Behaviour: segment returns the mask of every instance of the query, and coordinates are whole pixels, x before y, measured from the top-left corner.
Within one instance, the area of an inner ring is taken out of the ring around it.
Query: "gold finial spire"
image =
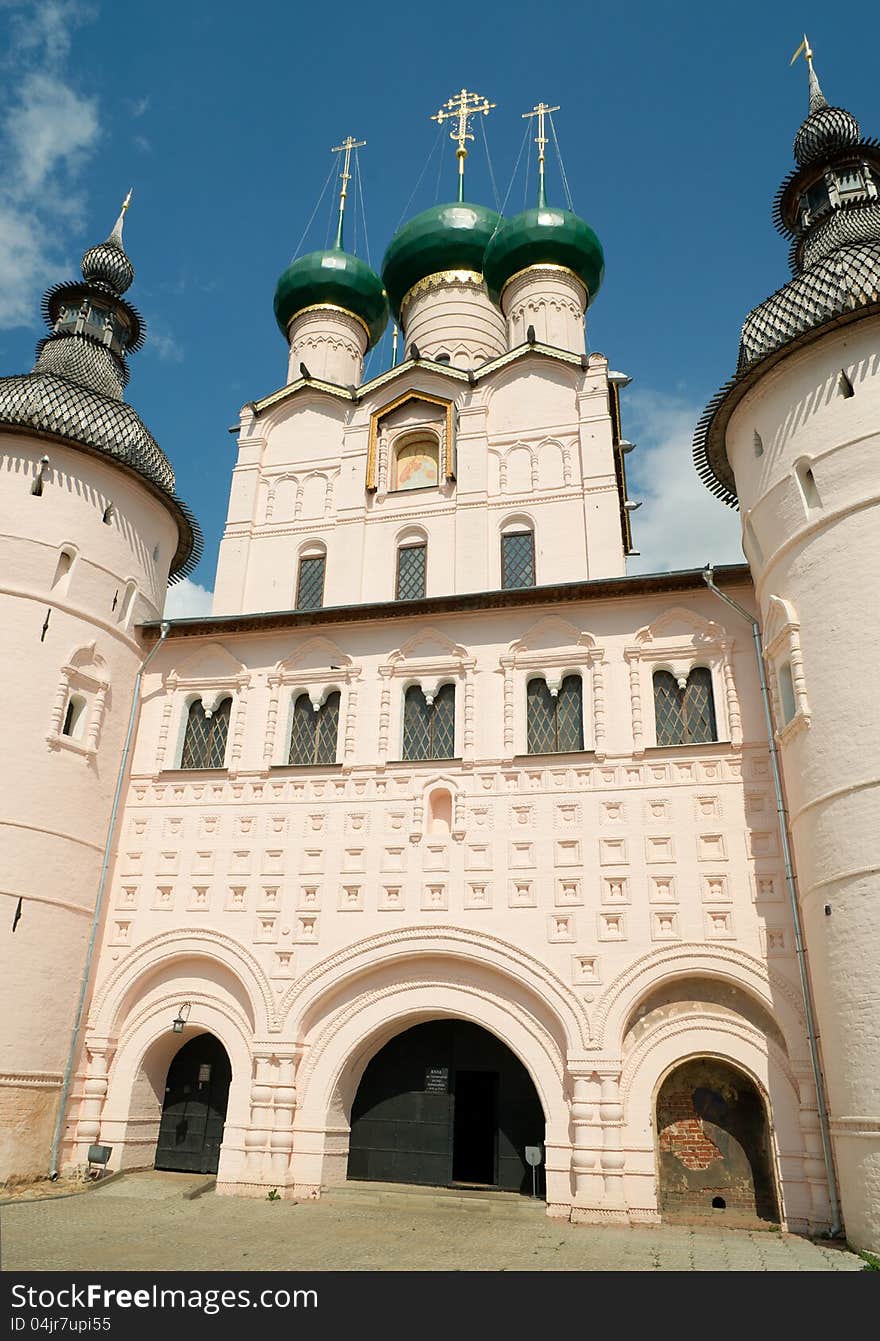
[[[537,123],[538,133],[534,142],[538,145],[539,197],[539,208],[546,204],[545,181],[545,149],[548,141],[545,131],[545,117],[555,111],[561,110],[558,105],[554,106],[546,104],[542,101],[529,112],[521,114],[525,120],[537,116]]]
[[[118,246],[122,247],[122,235],[124,220],[132,198],[133,188],[129,188],[127,195],[122,203],[119,215],[110,235],[109,241],[114,241]]]
[[[348,182],[351,178],[350,165],[352,151],[365,146],[367,141],[358,141],[349,134],[340,145],[332,147],[332,153],[344,153],[343,166],[340,176],[341,185],[340,192],[338,221],[335,247],[341,249],[342,245],[344,214]]]
[[[805,33],[801,42],[790,61],[792,66],[803,52],[808,68],[810,108],[810,114],[828,105],[823,94],[813,66],[813,51],[810,46],[808,37]]]
[[[133,193],[133,187],[128,189],[129,190],[121,206],[121,215],[124,216],[130,205]]]
[[[458,160],[459,176],[459,187],[458,198],[460,202],[464,199],[463,187],[464,165],[468,153],[466,142],[475,138],[470,130],[470,118],[476,114],[488,115],[489,111],[496,106],[483,96],[462,88],[459,93],[450,98],[430,119],[442,125],[445,120],[458,120],[457,128],[450,132],[450,138],[457,142],[456,156]]]

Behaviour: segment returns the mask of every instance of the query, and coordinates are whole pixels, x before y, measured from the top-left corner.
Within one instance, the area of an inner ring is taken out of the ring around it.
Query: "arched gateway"
[[[531,1193],[532,1177],[525,1153],[527,1146],[543,1148],[546,1122],[534,1084],[520,1060],[490,1032],[472,1023],[455,1018],[423,1022],[397,1035],[374,1056],[365,1069],[352,1106],[348,1178],[447,1186],[482,1186]]]
[[[667,1075],[658,1092],[656,1104],[659,1175],[659,1209],[664,1218],[700,1218],[723,1212],[728,1219],[778,1221],[780,1217],[772,1166],[771,1143],[765,1102],[756,1085],[743,1071],[715,1058],[700,1056],[678,1066]]]
[[[155,1168],[164,1170],[217,1173],[232,1073],[229,1058],[222,1044],[213,1035],[204,1033],[183,1044],[169,1065],[156,1151]]]

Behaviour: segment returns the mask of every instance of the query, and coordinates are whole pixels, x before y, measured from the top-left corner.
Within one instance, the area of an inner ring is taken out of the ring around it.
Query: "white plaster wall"
[[[161,613],[169,564],[178,537],[170,515],[146,489],[108,462],[63,445],[3,433],[0,478],[0,602],[3,632],[0,696],[6,763],[0,781],[0,848],[3,852],[2,905],[8,933],[0,983],[0,1105],[3,1111],[0,1176],[46,1170],[60,1076],[66,1058],[109,813],[141,648],[133,625]],[[105,688],[89,690],[89,727],[96,727],[96,748],[88,749],[88,731],[72,748],[56,734],[66,706],[63,668],[74,661]],[[40,498],[30,493],[38,463],[44,453],[50,461]],[[55,583],[60,551],[66,545],[75,555],[68,575]],[[23,913],[13,936],[8,934],[19,897]],[[108,502],[114,505],[109,525],[101,520]],[[125,603],[127,583],[134,583],[134,596]]]
[[[303,1197],[344,1176],[350,1097],[367,1058],[396,1030],[443,1012],[488,1022],[527,1064],[545,1103],[550,1211],[580,1218],[655,1218],[652,1160],[643,1135],[651,1119],[653,1061],[629,1099],[622,1089],[624,1032],[637,1001],[658,982],[706,972],[736,983],[765,1003],[786,1041],[780,1058],[748,1022],[726,1030],[725,1056],[751,1068],[774,1096],[788,1068],[804,1080],[803,1114],[815,1116],[755,672],[748,636],[719,623],[717,602],[700,592],[446,617],[431,626],[418,617],[262,635],[171,640],[151,665],[113,874],[88,1035],[90,1081],[81,1075],[71,1118],[80,1125],[75,1151],[100,1132],[122,1162],[142,1159],[156,1123],[143,1070],[181,1000],[193,1000],[192,1029],[211,1028],[236,1054],[229,1135],[220,1165],[223,1189],[262,1196],[267,1182]],[[720,740],[712,745],[658,749],[652,745],[651,667],[677,659],[713,665]],[[585,753],[559,756],[525,756],[525,684],[543,666],[581,673],[584,679]],[[400,764],[402,697],[407,683],[456,683],[458,759]],[[187,698],[199,685],[235,696],[225,771],[189,774],[176,768]],[[343,695],[337,766],[311,769],[285,767],[290,701],[302,689],[320,696],[333,686]],[[792,1224],[828,1222],[808,1132],[788,1099],[775,1112]],[[452,833],[431,832],[427,816],[433,787],[452,792]],[[694,1022],[685,1049],[718,1047],[718,1021]]]
[[[875,319],[857,322],[788,357],[757,384],[733,414],[726,439],[748,530],[745,538],[769,639],[781,628],[778,601],[786,602],[797,625],[794,636],[803,667],[798,686],[806,708],[779,734],[812,980],[815,995],[847,1230],[854,1243],[876,1247],[880,1239],[880,934],[874,911],[880,897],[880,718],[876,710],[876,594],[880,577],[880,327]],[[795,476],[799,460],[811,466],[820,500],[809,507]],[[784,631],[772,664],[791,652],[791,635]],[[845,369],[856,394],[846,399],[841,392],[841,369]],[[764,454],[756,456],[754,432],[759,434]]]

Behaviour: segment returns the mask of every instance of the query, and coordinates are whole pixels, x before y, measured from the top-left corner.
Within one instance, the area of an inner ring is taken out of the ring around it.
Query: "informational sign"
[[[449,1093],[449,1067],[426,1067],[425,1071],[424,1092],[429,1093]]]

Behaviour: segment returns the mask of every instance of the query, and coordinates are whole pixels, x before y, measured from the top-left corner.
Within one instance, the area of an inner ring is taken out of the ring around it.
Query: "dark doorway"
[[[757,1221],[780,1222],[773,1174],[769,1127],[764,1101],[753,1082],[736,1068],[713,1058],[697,1058],[679,1065],[664,1081],[657,1096],[657,1123],[661,1214],[668,1219],[697,1219],[707,1216],[743,1223]]]
[[[467,1183],[531,1194],[531,1171],[525,1162],[525,1146],[543,1146],[545,1120],[534,1085],[521,1062],[493,1034],[469,1022],[446,1020],[417,1025],[394,1038],[373,1058],[365,1070],[352,1107],[348,1178],[444,1186]],[[543,1168],[539,1169],[538,1191],[543,1192]]]
[[[211,1034],[203,1034],[185,1044],[174,1057],[169,1068],[154,1167],[164,1170],[211,1173],[217,1173],[231,1079],[231,1068],[227,1054],[221,1043]]]
[[[456,1070],[455,1077],[452,1181],[458,1183],[496,1185],[495,1159],[497,1122],[496,1101],[497,1073],[477,1071]]]

